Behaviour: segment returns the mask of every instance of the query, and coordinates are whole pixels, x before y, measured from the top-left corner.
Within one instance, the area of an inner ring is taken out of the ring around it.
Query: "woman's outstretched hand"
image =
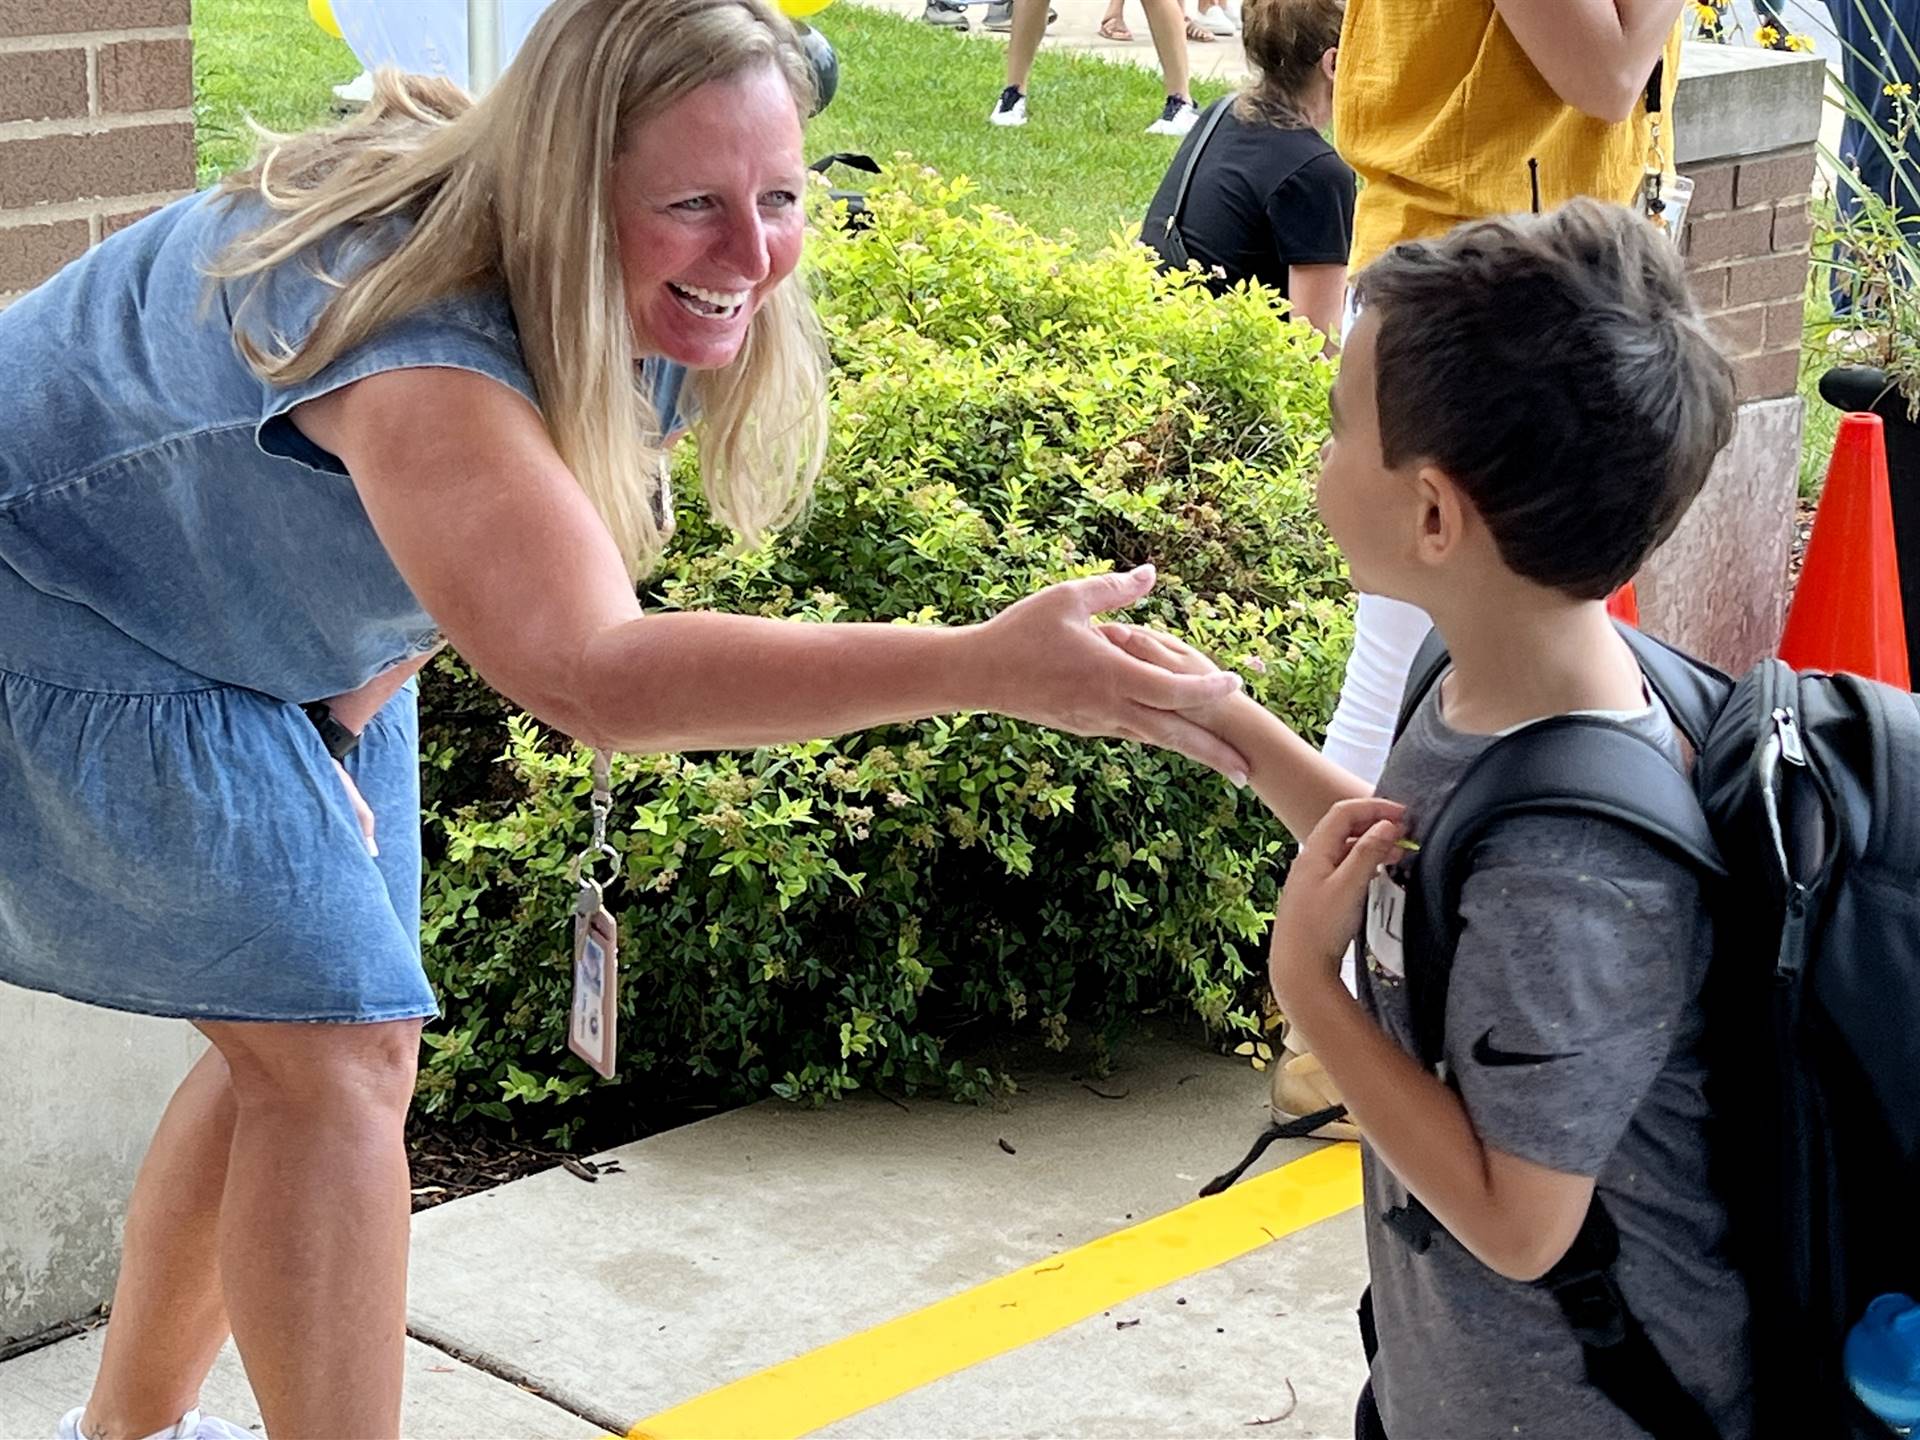
[[[1204,672],[1184,673],[1130,655],[1092,624],[1093,617],[1134,604],[1150,592],[1156,576],[1150,565],[1135,570],[1058,583],[1015,603],[981,628],[1002,668],[994,708],[1005,714],[1074,734],[1115,736],[1177,751],[1221,773],[1238,785],[1246,783],[1248,765],[1240,754],[1192,717],[1240,689],[1239,677],[1206,664]]]

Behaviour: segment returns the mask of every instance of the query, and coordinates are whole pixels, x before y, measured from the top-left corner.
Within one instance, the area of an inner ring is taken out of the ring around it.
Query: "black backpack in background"
[[[1514,814],[1584,814],[1626,826],[1696,869],[1712,912],[1715,945],[1704,996],[1715,1189],[1728,1204],[1735,1259],[1750,1283],[1758,1436],[1882,1438],[1888,1430],[1850,1395],[1841,1363],[1844,1337],[1882,1292],[1920,1293],[1920,785],[1920,698],[1852,676],[1802,672],[1765,660],[1737,682],[1632,628],[1621,631],[1697,759],[1689,779],[1640,736],[1603,719],[1561,716],[1504,736],[1476,758],[1407,861],[1406,982],[1421,1060],[1438,1066],[1461,893],[1480,837]],[[1598,1199],[1568,1256],[1537,1284],[1552,1290],[1582,1343],[1591,1380],[1658,1440],[1709,1440],[1716,1433],[1627,1311],[1611,1272],[1618,1238]],[[1401,730],[1447,666],[1436,633],[1415,659],[1400,717]],[[1431,1216],[1397,1212],[1387,1221],[1413,1244]]]
[[[872,222],[865,192],[835,188],[829,191],[829,199],[846,206],[844,228],[856,230],[868,228]],[[834,152],[809,163],[808,170],[826,175],[836,164],[877,176],[882,173],[882,168],[871,156],[853,152]]]

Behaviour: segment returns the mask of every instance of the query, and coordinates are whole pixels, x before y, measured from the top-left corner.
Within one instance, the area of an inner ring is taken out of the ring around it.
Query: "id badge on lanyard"
[[[1648,148],[1644,161],[1643,176],[1634,207],[1675,245],[1680,244],[1694,188],[1693,179],[1679,175],[1668,166],[1661,142],[1663,123],[1663,88],[1665,60],[1664,56],[1656,60],[1649,77],[1645,99],[1649,125]]]
[[[573,984],[568,1033],[568,1047],[602,1077],[613,1078],[615,1071],[618,986],[618,927],[605,905],[603,884],[592,875],[594,864],[603,857],[613,864],[607,883],[618,875],[620,855],[606,840],[607,823],[611,812],[610,753],[596,750],[593,761],[592,838],[586,850],[575,860],[574,873],[578,888],[573,909]]]

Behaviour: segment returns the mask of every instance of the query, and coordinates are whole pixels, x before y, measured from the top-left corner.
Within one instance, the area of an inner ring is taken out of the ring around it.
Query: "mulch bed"
[[[416,1111],[409,1118],[406,1138],[411,1170],[412,1210],[417,1212],[555,1167],[565,1168],[578,1179],[589,1184],[618,1165],[584,1158],[711,1116],[730,1106],[687,1095],[655,1100],[642,1110],[627,1104],[607,1106],[592,1114],[569,1152],[507,1134],[494,1122],[473,1120],[460,1124]]]
[[[1815,503],[1804,498],[1798,503],[1795,519],[1794,538],[1790,557],[1788,595],[1791,596],[1797,585],[1804,562],[1806,549],[1811,532],[1815,511]]]
[[[416,1116],[410,1121],[407,1139],[412,1176],[412,1208],[416,1212],[548,1169],[574,1157],[559,1152]]]

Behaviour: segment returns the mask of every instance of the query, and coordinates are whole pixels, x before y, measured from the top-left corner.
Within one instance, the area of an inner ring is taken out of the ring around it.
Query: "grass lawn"
[[[1032,81],[1034,119],[1022,130],[995,129],[985,119],[1003,81],[1004,45],[992,39],[964,38],[852,4],[838,4],[817,19],[841,56],[839,96],[808,128],[808,158],[846,149],[885,158],[902,150],[948,174],[966,174],[979,185],[982,197],[1045,233],[1076,232],[1091,249],[1115,229],[1138,222],[1178,142],[1142,133],[1164,98],[1157,74],[1137,67],[1042,51]],[[331,86],[353,78],[360,68],[346,47],[311,24],[303,0],[193,0],[199,177],[203,186],[250,157],[254,143],[245,118],[286,131],[322,122],[330,116]],[[1202,105],[1223,87],[1199,87]]]
[[[272,130],[293,131],[326,121],[331,116],[331,86],[353,79],[360,69],[345,45],[322,32],[308,17],[304,0],[194,0],[192,11],[198,180],[202,187],[250,159],[256,143],[246,121],[249,117]]]

